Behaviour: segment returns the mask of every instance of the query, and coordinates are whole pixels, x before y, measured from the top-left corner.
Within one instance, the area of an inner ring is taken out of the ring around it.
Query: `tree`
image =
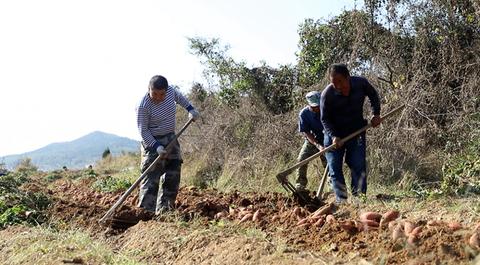
[[[110,149],[108,147],[103,151],[102,155],[102,159],[104,159],[110,156],[111,154]]]
[[[189,38],[191,53],[199,57],[202,62],[206,67],[204,71],[204,75],[211,87],[215,88],[221,101],[226,103],[233,108],[238,108],[241,99],[248,99],[256,103],[262,104],[271,112],[275,114],[285,113],[291,110],[293,106],[293,92],[298,80],[296,68],[291,66],[286,65],[275,68],[263,64],[257,67],[248,68],[244,62],[238,62],[228,55],[229,46],[225,45],[223,47],[218,39]],[[197,89],[200,87],[196,84],[194,93],[198,93]]]
[[[32,162],[31,158],[27,157],[22,159],[17,163],[17,165],[14,170],[20,173],[27,173],[36,172],[38,169]]]

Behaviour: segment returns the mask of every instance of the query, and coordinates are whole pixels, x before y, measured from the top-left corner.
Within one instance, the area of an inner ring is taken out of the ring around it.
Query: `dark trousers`
[[[148,211],[157,213],[174,208],[176,197],[178,193],[180,182],[182,160],[180,154],[180,147],[177,140],[174,147],[166,160],[161,160],[147,175],[141,183],[139,190],[139,202],[138,206]],[[141,172],[143,173],[153,162],[158,156],[156,150],[151,150],[142,148],[142,153]],[[159,142],[166,147],[168,143],[172,138],[172,135],[155,137]]]

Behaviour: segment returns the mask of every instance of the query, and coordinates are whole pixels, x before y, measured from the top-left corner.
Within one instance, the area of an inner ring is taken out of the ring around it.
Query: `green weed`
[[[20,223],[37,224],[42,223],[47,219],[44,211],[50,203],[50,199],[45,194],[36,192],[27,192],[20,189],[20,186],[28,180],[22,173],[10,173],[0,177],[0,230],[10,225]]]
[[[124,179],[116,178],[115,178],[111,176],[107,176],[107,177],[99,179],[93,183],[93,188],[98,191],[107,192],[113,192],[122,191],[127,189],[133,184],[129,181]]]

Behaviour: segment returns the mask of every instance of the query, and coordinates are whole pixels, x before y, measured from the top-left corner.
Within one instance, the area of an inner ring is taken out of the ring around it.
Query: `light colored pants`
[[[303,144],[300,152],[298,158],[297,157],[298,162],[302,161],[311,156],[319,152],[319,151],[316,146],[312,144],[307,140],[305,140],[304,144]],[[308,167],[308,163],[298,168],[298,173],[296,182],[297,186],[303,187],[304,188],[306,187],[308,183],[307,174]],[[324,156],[321,156],[322,164],[325,168],[326,164],[326,160]]]

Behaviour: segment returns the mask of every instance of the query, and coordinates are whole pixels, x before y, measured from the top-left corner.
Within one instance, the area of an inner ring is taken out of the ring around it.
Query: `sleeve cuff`
[[[155,143],[152,148],[153,150],[157,150],[157,149],[161,144],[159,142],[155,142]]]
[[[185,109],[190,112],[190,111],[194,109],[195,108],[191,105],[190,105]]]

